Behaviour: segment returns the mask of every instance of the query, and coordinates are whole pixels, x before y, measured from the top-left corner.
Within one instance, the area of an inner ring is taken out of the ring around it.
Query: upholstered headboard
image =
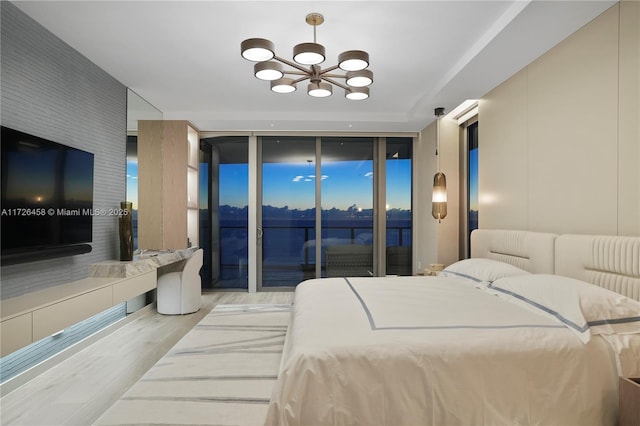
[[[554,273],[554,243],[557,234],[510,230],[499,230],[477,229],[471,233],[471,257],[479,257],[492,259],[508,263],[533,273]]]
[[[556,259],[555,264],[555,273],[589,282],[635,299],[640,301],[640,238],[636,237],[603,236],[585,235],[567,235],[557,236],[555,244]]]

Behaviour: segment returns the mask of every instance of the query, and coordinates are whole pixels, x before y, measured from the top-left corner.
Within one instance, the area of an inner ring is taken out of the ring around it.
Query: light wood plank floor
[[[90,425],[97,419],[135,383],[195,325],[218,304],[273,303],[292,303],[294,292],[266,292],[256,293],[234,292],[211,292],[203,294],[203,308],[196,313],[182,316],[167,316],[158,314],[154,309],[150,309],[103,338],[44,372],[0,399],[0,422],[3,426],[14,425]]]

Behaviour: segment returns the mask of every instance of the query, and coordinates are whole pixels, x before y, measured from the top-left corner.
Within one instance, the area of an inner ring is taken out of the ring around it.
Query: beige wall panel
[[[163,127],[161,121],[139,120],[138,125],[138,144],[137,151],[139,163],[138,175],[138,247],[144,249],[163,249],[162,232],[162,209],[157,208],[163,204],[162,177],[162,155]]]
[[[610,9],[528,66],[528,142],[529,168],[529,230],[542,230],[561,233],[617,234],[617,186],[618,60],[617,56],[618,22],[617,7]]]
[[[480,139],[480,228],[513,228],[562,233],[596,233],[640,236],[640,3],[623,1],[608,10],[485,96],[479,103]],[[525,74],[526,88],[519,87]],[[525,146],[525,153],[517,148]]]
[[[28,313],[3,321],[0,326],[0,356],[4,356],[32,343],[32,313]]]
[[[521,71],[497,87],[479,101],[479,160],[479,227],[489,229],[528,229],[527,200],[528,187],[527,128],[527,73],[526,69]]]
[[[620,5],[620,82],[619,91],[620,99],[619,134],[618,231],[618,235],[640,236],[640,1],[622,1]]]
[[[441,171],[446,175],[447,191],[447,215],[439,224],[431,215],[431,220],[437,223],[438,257],[437,263],[449,265],[459,260],[459,219],[460,215],[459,196],[460,182],[459,145],[459,127],[456,120],[442,118],[440,124],[440,163]],[[431,190],[428,197],[431,201]],[[433,175],[431,178],[431,186],[432,188]],[[431,205],[429,205],[429,213],[431,210]]]
[[[163,202],[162,206],[163,214],[163,249],[178,249],[187,248],[187,215],[186,211],[187,195],[187,183],[188,143],[188,123],[184,121],[165,121],[163,152],[163,159],[165,163],[163,169]]]
[[[427,268],[430,263],[437,263],[438,257],[437,220],[433,219],[431,211],[433,177],[436,171],[435,142],[435,123],[422,130],[414,147],[413,196],[413,225],[414,231],[413,240],[419,243],[414,244],[414,268],[418,273]]]
[[[108,286],[49,306],[37,310],[33,312],[33,340],[36,341],[62,330],[69,326],[86,319],[107,309],[112,307],[112,287]]]

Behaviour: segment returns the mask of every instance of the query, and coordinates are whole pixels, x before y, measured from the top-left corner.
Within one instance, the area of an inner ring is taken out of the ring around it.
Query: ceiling
[[[187,119],[202,131],[268,131],[413,132],[423,130],[434,118],[434,107],[444,107],[447,112],[466,99],[479,98],[612,5],[616,1],[482,1],[235,1],[16,1],[17,7],[161,111],[165,119]],[[368,51],[374,78],[370,98],[363,101],[347,101],[341,89],[335,88],[332,97],[319,99],[307,96],[304,83],[292,94],[271,93],[268,83],[253,77],[253,64],[240,56],[240,42],[248,38],[266,38],[274,42],[278,56],[291,60],[293,45],[313,40],[313,28],[305,22],[305,16],[312,12],[322,13],[326,21],[317,28],[317,42],[325,46],[327,55],[324,67],[335,65],[340,52],[354,49]]]

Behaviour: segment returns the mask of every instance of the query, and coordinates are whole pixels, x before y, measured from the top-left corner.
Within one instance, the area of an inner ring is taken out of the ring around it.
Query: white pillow
[[[472,258],[459,261],[447,267],[440,272],[439,276],[470,279],[476,282],[492,282],[499,278],[520,275],[529,275],[529,272],[512,265],[502,262],[490,259],[482,258]]]
[[[591,335],[633,334],[640,333],[640,302],[598,286],[582,281],[557,275],[541,274],[532,274],[527,276],[507,277],[495,281],[488,286],[489,290],[559,320],[575,333],[584,343],[589,342]]]

